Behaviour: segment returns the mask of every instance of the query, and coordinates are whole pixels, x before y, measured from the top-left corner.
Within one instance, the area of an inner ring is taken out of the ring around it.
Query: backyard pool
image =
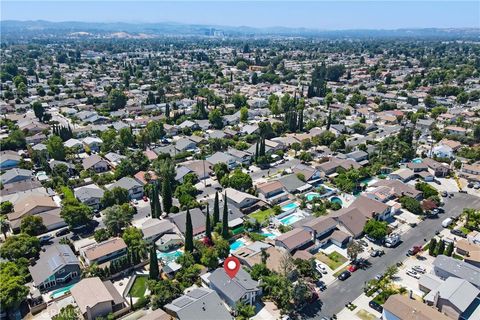
[[[289,203],[281,207],[282,211],[284,211],[284,212],[292,210],[297,208],[298,206],[298,204],[294,202],[290,202],[292,203]]]
[[[333,203],[337,203],[342,206],[343,206],[343,201],[338,197],[331,197],[330,200]]]
[[[415,158],[414,160],[413,158],[411,162],[414,163],[418,163],[416,164],[421,163],[422,163],[423,160],[420,158]]]
[[[315,192],[311,192],[311,193],[306,194],[306,198],[309,202],[316,198],[320,198],[321,196],[320,194]]]
[[[183,255],[183,251],[182,251],[179,249],[176,250],[168,252],[157,251],[157,258],[161,260],[163,263],[167,263],[171,262],[176,261],[177,258]]]
[[[298,215],[292,214],[278,220],[285,225],[290,225],[302,219],[302,217]]]
[[[53,292],[51,295],[51,298],[54,299],[58,298],[64,295],[70,291],[70,289],[76,284],[73,284],[69,285],[54,291]]]
[[[230,251],[235,251],[245,246],[245,241],[243,239],[239,239],[237,240],[231,244],[230,245]]]

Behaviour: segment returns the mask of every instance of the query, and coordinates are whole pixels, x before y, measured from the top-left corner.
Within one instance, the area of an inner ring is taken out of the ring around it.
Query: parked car
[[[474,185],[474,189],[478,190],[479,188],[480,190],[480,183],[475,183]]]
[[[55,236],[58,237],[68,234],[71,231],[67,228],[62,228],[64,229],[61,229],[55,233]]]
[[[451,232],[451,234],[464,238],[468,237],[467,236],[464,232],[463,234],[463,231],[459,229],[453,229],[449,232]]]
[[[414,246],[408,250],[407,255],[409,256],[413,256],[417,254],[418,252],[422,251],[422,247],[420,246]]]
[[[412,267],[412,270],[419,273],[423,274],[426,273],[426,269],[425,268],[418,265],[416,265]]]
[[[338,277],[339,280],[344,281],[350,277],[351,275],[352,274],[348,271],[343,271]]]
[[[326,284],[322,281],[318,281],[317,283],[317,287],[322,291],[326,290],[327,288]]]
[[[373,300],[372,300],[369,302],[369,306],[373,309],[381,313],[383,312],[383,308],[380,304]]]
[[[474,186],[474,184],[470,182],[470,183],[467,184],[468,189],[469,188],[473,188]]]
[[[316,262],[316,268],[318,272],[322,274],[326,274],[327,272],[327,270],[325,266],[318,262]]]
[[[449,194],[445,191],[444,190],[441,194],[442,197],[447,197],[448,195]]]
[[[364,240],[362,239],[358,241],[358,243],[365,247],[368,247],[369,246],[367,242]]]
[[[50,242],[54,237],[51,235],[43,235],[38,238],[40,242],[40,244],[46,244]]]
[[[378,281],[382,279],[383,277],[383,275],[381,274],[377,274],[374,279]]]
[[[453,219],[452,218],[448,218],[442,221],[442,227],[447,228],[453,223]]]
[[[418,273],[412,270],[408,270],[407,269],[406,274],[416,279],[419,279],[420,277]]]
[[[349,265],[347,268],[348,271],[352,273],[358,270],[358,267],[357,266],[352,264],[353,265]]]
[[[377,257],[382,256],[385,252],[382,250],[373,250],[370,254],[371,257]]]

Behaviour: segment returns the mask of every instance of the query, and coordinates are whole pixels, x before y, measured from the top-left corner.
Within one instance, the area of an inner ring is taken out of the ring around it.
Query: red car
[[[347,268],[347,270],[351,272],[352,273],[356,271],[357,269],[358,271],[358,267],[355,265],[349,265]]]
[[[422,246],[416,246],[412,247],[412,248],[408,250],[407,255],[409,256],[413,256],[422,251]]]

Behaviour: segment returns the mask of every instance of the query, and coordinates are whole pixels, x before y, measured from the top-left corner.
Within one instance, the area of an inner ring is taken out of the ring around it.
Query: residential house
[[[68,245],[56,244],[55,245],[47,246],[45,250],[40,252],[39,259],[32,265],[28,267],[35,287],[41,291],[47,290],[66,285],[79,279],[81,275],[80,262]]]
[[[232,255],[238,258],[241,263],[249,268],[251,268],[256,264],[262,263],[262,251],[265,251],[268,256],[266,263],[268,269],[273,270],[277,272],[281,272],[281,262],[286,252],[283,249],[277,248],[269,244],[260,241],[256,241],[249,245],[243,247],[235,251]]]
[[[107,171],[109,167],[109,166],[108,162],[97,154],[94,154],[82,160],[82,165],[85,170],[89,170],[90,169],[98,173]]]
[[[415,174],[411,169],[405,168],[401,168],[403,169],[399,169],[389,174],[389,178],[399,180],[403,182],[407,182],[413,179],[415,175]]]
[[[300,163],[300,164],[295,165],[292,169],[293,173],[294,172],[298,177],[299,175],[304,177],[306,182],[313,184],[320,182],[321,176],[321,172],[315,168],[305,165]]]
[[[0,176],[0,180],[3,185],[5,185],[34,179],[33,176],[33,172],[30,170],[17,168],[13,168],[8,170],[3,174]]]
[[[480,268],[462,261],[444,255],[440,255],[435,258],[433,264],[433,268],[432,273],[442,279],[446,279],[450,277],[454,277],[458,278],[463,279],[471,283],[476,287],[480,289]]]
[[[237,190],[232,188],[226,188],[225,190],[227,201],[230,205],[232,205],[239,210],[245,214],[247,214],[266,206],[266,203],[259,198],[250,194],[243,192]]]
[[[259,198],[272,205],[278,204],[289,199],[289,195],[284,188],[282,183],[278,181],[271,181],[256,186],[259,196]]]
[[[279,181],[287,192],[292,194],[304,192],[309,190],[313,188],[313,186],[307,183],[302,181],[294,174],[291,174],[280,177],[277,181]]]
[[[94,244],[81,249],[80,253],[84,258],[87,265],[97,264],[99,265],[104,263],[118,258],[126,254],[127,250],[127,247],[123,239],[118,237],[116,237],[104,241],[99,243]]]
[[[233,317],[226,308],[219,296],[214,290],[207,288],[195,288],[164,306],[165,311],[175,319],[180,320],[189,320],[193,319],[202,320],[233,320]]]
[[[164,252],[168,252],[173,250],[183,245],[183,240],[179,235],[172,233],[168,233],[163,235],[155,242],[156,248],[160,251]]]
[[[324,175],[328,176],[336,173],[339,168],[340,168],[347,170],[354,169],[358,169],[362,166],[354,160],[352,159],[340,159],[336,157],[330,157],[329,161],[319,164],[316,168],[324,173]]]
[[[296,228],[292,230],[285,233],[281,235],[275,239],[275,244],[277,247],[281,247],[287,250],[288,252],[293,253],[297,250],[302,249],[309,247],[314,243],[315,237],[315,233],[302,228]]]
[[[209,178],[213,173],[213,167],[211,163],[207,161],[203,160],[194,160],[190,161],[187,161],[180,164],[185,167],[191,171],[191,172],[195,173],[200,180],[203,180]]]
[[[57,204],[50,196],[37,194],[22,197],[21,199],[14,204],[14,211],[8,214],[7,215],[8,219],[10,222],[10,226],[13,231],[16,232],[20,230],[20,225],[23,218],[34,215],[43,217],[42,213],[46,213],[59,208]],[[63,219],[61,219],[58,214],[58,219],[49,221],[43,221],[44,225],[46,226],[47,230],[54,230],[58,228],[62,227],[66,225]]]
[[[475,181],[480,182],[480,164],[478,161],[477,163],[471,164],[463,164],[461,169],[460,176],[465,178],[470,181]]]
[[[163,235],[169,233],[173,233],[175,229],[175,225],[168,220],[162,220],[155,218],[148,218],[141,226],[141,230],[143,234],[143,239],[148,242],[151,243],[155,242],[159,238]]]
[[[223,267],[222,268],[218,268],[212,272],[208,278],[208,284],[210,288],[216,291],[222,300],[224,300],[233,311],[238,303],[244,303],[248,305],[254,305],[261,294],[262,291],[258,281],[253,280],[248,272],[241,268],[238,271],[233,278],[228,275]]]
[[[448,126],[443,130],[445,130],[447,134],[458,135],[465,136],[468,130],[462,127],[454,126]]]
[[[21,157],[17,152],[10,150],[0,151],[0,170],[3,170],[2,171],[18,167],[19,163],[20,163]]]
[[[93,183],[88,185],[82,186],[74,189],[74,194],[77,199],[84,204],[88,205],[94,209],[100,209],[101,205],[101,200],[104,195],[104,190]]]
[[[197,143],[188,138],[181,138],[177,140],[176,141],[174,147],[179,152],[194,151],[197,147]]]
[[[362,166],[368,164],[368,156],[369,156],[367,152],[360,150],[356,150],[358,151],[349,152],[351,153],[346,154],[347,158],[351,159],[355,161]]]
[[[126,303],[124,299],[110,281],[103,281],[98,277],[94,277],[90,278],[85,278],[70,289],[71,294],[85,320],[93,320],[100,317],[105,317],[110,314],[114,314],[121,311],[126,308]]]
[[[70,139],[64,142],[64,146],[67,148],[74,148],[78,150],[79,152],[83,152],[84,151],[84,147],[83,143],[79,140],[74,138],[70,138]]]
[[[128,196],[130,200],[134,199],[138,199],[143,197],[143,185],[141,184],[136,180],[130,177],[124,177],[112,184],[107,187],[110,190],[117,187],[122,188],[128,191]]]
[[[312,219],[309,221],[302,224],[302,227],[309,232],[314,234],[316,240],[316,244],[321,246],[331,242],[340,247],[345,246],[349,241],[351,237],[347,234],[343,232],[343,237],[340,237],[339,231],[337,228],[337,221],[330,217],[318,217]]]
[[[433,147],[431,152],[430,156],[434,156],[440,158],[445,158],[450,159],[454,157],[454,153],[453,149],[449,146],[447,145],[441,144]]]
[[[400,294],[396,294],[390,296],[387,300],[383,306],[382,319],[387,320],[410,320],[414,319],[423,320],[452,320],[451,318],[441,313],[435,309],[421,302]]]
[[[227,151],[227,155],[228,154],[234,158],[237,163],[243,164],[247,165],[251,163],[252,159],[252,154],[251,154],[248,152],[239,150],[229,147]]]
[[[217,164],[222,163],[226,164],[229,170],[231,170],[237,167],[238,165],[235,158],[227,153],[223,152],[217,152],[212,155],[206,158],[206,162],[207,161],[213,165]]]
[[[193,235],[197,237],[203,235],[205,231],[206,217],[204,213],[198,208],[190,209],[190,214],[192,222]],[[168,219],[177,227],[181,234],[185,235],[186,227],[186,210],[173,215],[169,215]]]
[[[381,179],[371,185],[369,189],[368,187],[366,192],[371,193],[374,189],[371,188],[386,187],[390,188],[393,193],[393,197],[399,198],[403,196],[407,196],[421,201],[423,194],[421,191],[417,190],[412,186],[408,184],[402,182],[398,180],[391,180]],[[386,200],[390,200],[389,196]],[[366,195],[367,197],[371,197],[367,194]],[[380,198],[376,200],[381,201]],[[381,202],[386,202],[385,200]]]

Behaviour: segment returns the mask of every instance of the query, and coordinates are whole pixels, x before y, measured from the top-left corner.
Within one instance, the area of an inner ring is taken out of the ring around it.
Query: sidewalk
[[[337,314],[337,320],[352,320],[356,319],[363,320],[372,320],[377,319],[381,317],[381,313],[369,307],[369,302],[373,297],[368,297],[363,293],[359,297],[352,302],[357,307],[352,311],[346,308],[341,309],[343,310]]]

